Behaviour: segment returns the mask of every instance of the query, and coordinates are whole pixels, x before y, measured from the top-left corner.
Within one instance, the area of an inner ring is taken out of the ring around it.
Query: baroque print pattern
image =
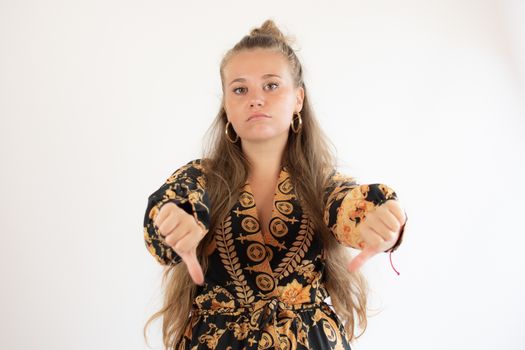
[[[324,260],[323,244],[307,214],[302,209],[286,167],[281,168],[274,195],[272,211],[267,228],[261,226],[257,213],[255,200],[249,182],[244,185],[236,203],[213,233],[213,244],[207,248],[209,262],[204,285],[198,286],[189,321],[183,335],[178,341],[176,349],[198,350],[207,349],[253,350],[258,349],[302,350],[309,349],[351,349],[343,326],[332,306],[325,301],[329,296],[323,282]],[[152,224],[153,219],[165,202],[173,202],[195,217],[204,228],[209,229],[210,204],[206,190],[206,182],[201,162],[197,159],[176,170],[159,189],[150,195],[144,221],[144,238],[147,249],[162,266],[180,263],[180,258],[162,239]],[[395,192],[384,184],[357,184],[355,179],[334,172],[324,198],[324,221],[338,241],[345,246],[359,248],[359,223],[366,219],[366,214],[389,199],[397,199]]]

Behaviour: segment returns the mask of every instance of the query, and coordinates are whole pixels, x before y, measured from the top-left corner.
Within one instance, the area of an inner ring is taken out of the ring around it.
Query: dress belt
[[[257,341],[249,344],[251,345],[245,349],[257,349],[256,344],[261,341],[262,332],[268,324],[273,324],[274,339],[280,339],[276,331],[277,327],[277,317],[280,311],[286,310],[297,311],[320,308],[324,305],[328,305],[323,301],[319,302],[295,304],[287,304],[281,300],[276,296],[259,298],[255,303],[236,308],[227,307],[223,307],[215,309],[192,308],[194,313],[200,315],[213,315],[217,314],[224,315],[239,315],[247,313],[249,314],[250,333],[258,331]],[[275,343],[274,346],[278,350],[279,344]]]

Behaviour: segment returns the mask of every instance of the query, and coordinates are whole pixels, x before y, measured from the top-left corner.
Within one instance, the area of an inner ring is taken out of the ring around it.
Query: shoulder
[[[327,188],[332,189],[336,187],[349,186],[353,186],[358,184],[357,178],[354,177],[340,172],[338,169],[332,169],[332,170],[327,180]]]
[[[201,158],[197,158],[189,161],[172,172],[171,176],[165,181],[168,183],[176,182],[185,179],[189,179],[200,182],[204,183],[205,172],[204,170],[205,160]]]
[[[352,176],[348,175],[342,173],[337,170],[333,170],[331,177],[332,181],[335,182],[356,182],[356,178]]]
[[[198,158],[191,160],[181,167],[183,168],[192,170],[197,171],[203,171],[205,162],[202,158]]]
[[[324,190],[324,198],[325,202],[332,202],[335,200],[340,199],[350,190],[358,186],[358,182],[356,178],[342,173],[337,169],[333,168],[328,178]]]
[[[203,175],[203,168],[202,159],[198,158],[199,159],[193,159],[179,167],[174,170],[171,174],[166,181],[167,183],[174,182],[179,179],[182,178],[190,177],[194,178]]]

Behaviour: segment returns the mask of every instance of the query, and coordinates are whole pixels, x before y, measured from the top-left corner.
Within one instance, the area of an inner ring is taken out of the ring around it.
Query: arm
[[[324,221],[330,229],[337,241],[346,246],[361,250],[362,244],[362,239],[359,228],[359,223],[363,221],[368,214],[389,200],[398,200],[397,196],[393,189],[383,184],[358,184],[353,177],[346,177],[336,172],[334,172],[326,192],[326,202],[324,213]],[[401,243],[406,222],[401,228],[398,239],[399,240],[386,252],[395,251]]]
[[[167,179],[163,185],[148,197],[148,202],[144,218],[144,236],[145,244],[149,252],[155,257],[157,261],[163,265],[171,265],[179,263],[181,260],[180,256],[164,241],[164,237],[159,233],[153,222],[161,207],[166,203],[171,202],[177,205],[195,218],[198,223],[207,231],[209,227],[209,200],[205,188],[206,183],[201,163],[199,159],[190,162],[178,169]]]

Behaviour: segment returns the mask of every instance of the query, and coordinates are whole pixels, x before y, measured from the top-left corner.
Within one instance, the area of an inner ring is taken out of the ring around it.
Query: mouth
[[[247,120],[247,121],[261,119],[268,118],[272,118],[266,114],[262,113],[254,113],[256,114],[252,114]]]

